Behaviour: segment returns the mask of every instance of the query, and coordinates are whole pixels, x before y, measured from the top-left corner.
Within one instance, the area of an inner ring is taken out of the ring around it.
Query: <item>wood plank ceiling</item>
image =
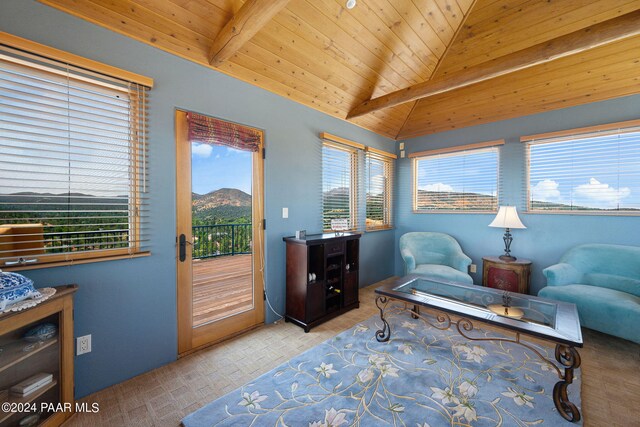
[[[343,119],[357,106],[365,101],[433,79],[444,78],[450,75],[640,9],[640,0],[360,0],[354,9],[346,9],[345,0],[279,0],[285,8],[271,8],[272,17],[227,60],[214,62],[217,70],[326,113]],[[631,37],[469,86],[372,112],[348,121],[393,139],[402,139],[612,98],[640,93],[640,35]],[[46,4],[208,67],[214,40],[233,17],[242,19],[243,0],[39,0]],[[246,0],[256,10],[267,10],[270,6],[263,0]]]

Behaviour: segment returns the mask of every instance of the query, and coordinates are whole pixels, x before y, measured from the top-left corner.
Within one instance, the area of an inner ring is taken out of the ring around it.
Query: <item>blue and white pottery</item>
[[[29,330],[24,336],[24,339],[31,342],[43,341],[54,337],[57,333],[58,328],[55,324],[51,323],[42,323]]]
[[[38,298],[42,296],[41,293],[34,288],[34,284],[32,280],[24,276],[17,273],[2,272],[0,269],[0,310],[4,310],[7,306],[26,299],[29,298]]]

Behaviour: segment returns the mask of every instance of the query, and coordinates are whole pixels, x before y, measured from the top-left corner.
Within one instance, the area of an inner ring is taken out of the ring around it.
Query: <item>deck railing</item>
[[[247,254],[251,253],[251,242],[252,234],[251,223],[246,224],[221,224],[197,226],[192,226],[193,246],[193,259],[200,259],[228,255]]]
[[[58,253],[107,249],[125,248],[129,246],[129,232],[126,223],[117,230],[108,230],[80,232],[43,232],[41,224],[39,234],[32,233],[33,239],[21,243],[20,250],[9,255],[19,256],[43,253]],[[193,246],[193,259],[199,259],[229,255],[250,254],[252,246],[252,234],[251,223],[244,224],[223,224],[192,226]],[[3,251],[4,240],[7,236],[0,236],[0,251]]]
[[[130,246],[128,224],[118,225],[117,229],[94,231],[72,231],[74,226],[45,225],[24,223],[26,224],[5,224],[0,229],[0,256],[15,256],[62,253],[125,248]],[[15,226],[20,227],[14,234],[10,228]]]

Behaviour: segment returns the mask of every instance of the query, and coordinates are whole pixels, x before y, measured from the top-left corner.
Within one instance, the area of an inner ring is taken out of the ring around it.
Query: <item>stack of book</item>
[[[53,380],[53,375],[48,373],[39,373],[34,375],[11,387],[10,391],[12,395],[20,397],[24,397],[29,395],[50,384]]]

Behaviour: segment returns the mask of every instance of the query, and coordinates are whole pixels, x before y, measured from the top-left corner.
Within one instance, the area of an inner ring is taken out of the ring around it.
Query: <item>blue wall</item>
[[[275,308],[282,313],[284,309],[284,244],[281,238],[301,228],[312,232],[320,230],[321,178],[318,132],[325,131],[391,152],[395,147],[390,140],[222,74],[171,55],[30,0],[1,0],[0,5],[0,30],[95,60],[154,78],[155,83],[150,102],[150,173],[151,257],[30,271],[24,273],[42,286],[76,283],[81,285],[76,297],[75,336],[93,334],[93,352],[76,358],[76,374],[77,398],[174,360],[177,354],[176,310],[175,219],[174,109],[178,107],[199,112],[264,129],[267,151],[265,166],[266,250],[266,277],[268,293]],[[393,274],[394,260],[388,254],[394,244],[394,231],[384,231],[364,235],[361,242],[362,285],[368,285]],[[289,219],[281,219],[281,207],[289,207]],[[267,313],[267,322],[276,320],[274,313]]]
[[[640,117],[640,95],[627,97],[456,130],[416,138],[406,141],[407,153],[505,138],[506,143],[501,152],[500,165],[504,187],[500,202],[517,206],[520,217],[528,229],[512,231],[513,237],[512,252],[515,256],[533,260],[531,293],[536,294],[545,284],[542,269],[557,262],[560,256],[568,249],[578,244],[591,242],[636,245],[640,246],[640,217],[585,216],[579,215],[525,214],[522,193],[525,187],[524,166],[524,144],[519,142],[520,136],[634,119]],[[413,214],[411,204],[411,161],[407,158],[398,160],[398,185],[396,244],[396,274],[402,274],[404,265],[397,249],[397,242],[402,234],[411,231],[440,231],[454,236],[460,243],[464,251],[478,267],[478,272],[472,275],[476,284],[482,283],[482,257],[501,255],[504,247],[502,237],[505,230],[487,227],[495,215],[479,214]]]

